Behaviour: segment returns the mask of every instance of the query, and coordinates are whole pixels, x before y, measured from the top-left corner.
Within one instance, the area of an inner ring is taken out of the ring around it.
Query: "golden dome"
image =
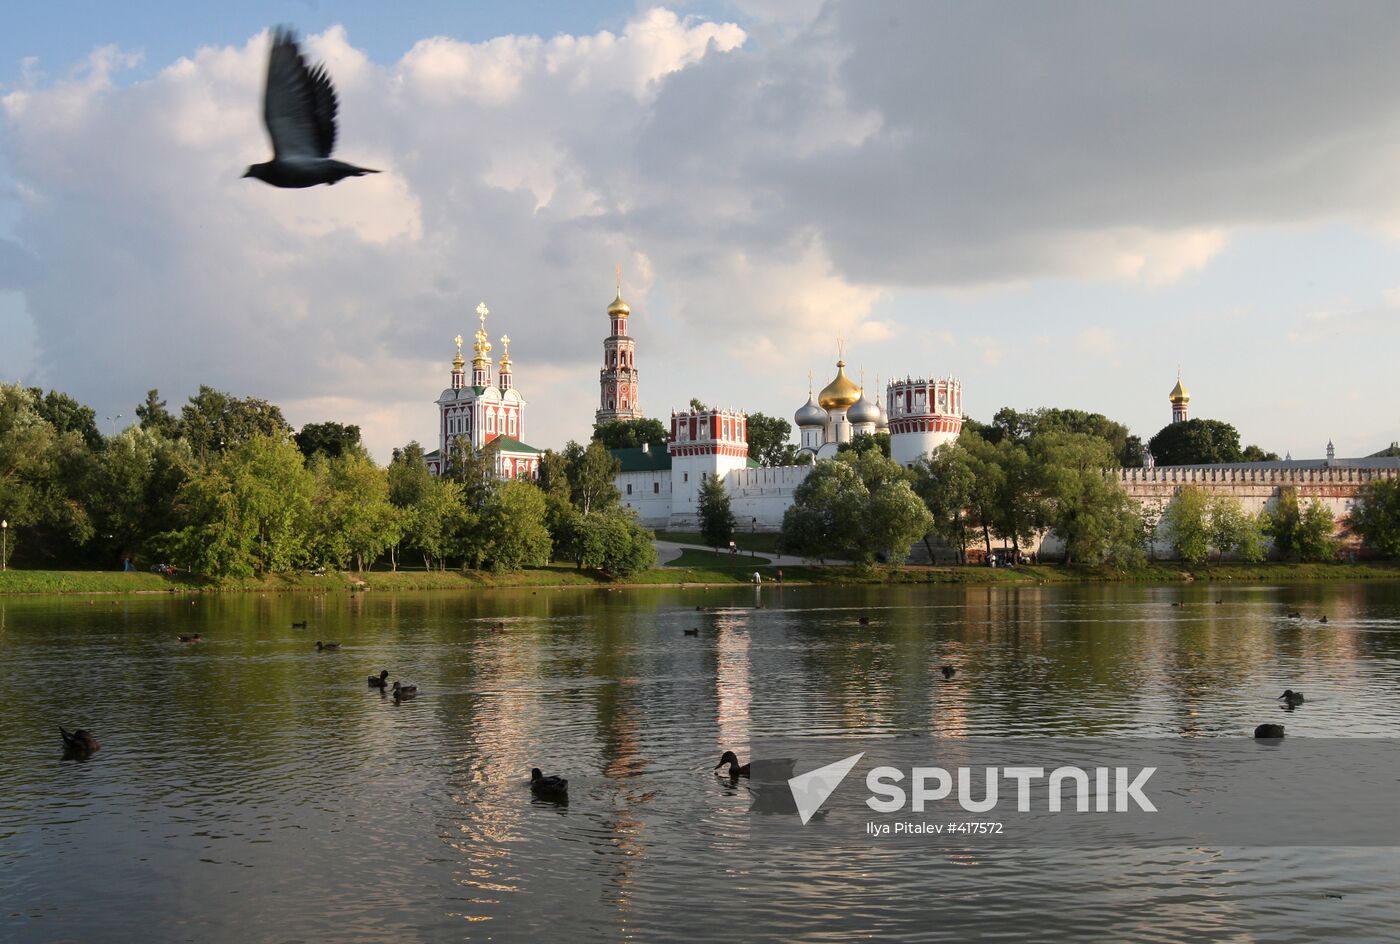
[[[829,411],[834,409],[839,410],[846,409],[855,403],[862,393],[861,387],[854,383],[844,372],[845,360],[837,360],[838,373],[835,379],[819,392],[818,403],[822,408]]]
[[[619,316],[617,315],[625,316],[630,314],[630,307],[621,297],[620,288],[614,300],[609,306],[608,311],[609,315]]]
[[[1185,403],[1189,401],[1190,397],[1189,393],[1183,385],[1179,377],[1169,396],[1170,403]]]

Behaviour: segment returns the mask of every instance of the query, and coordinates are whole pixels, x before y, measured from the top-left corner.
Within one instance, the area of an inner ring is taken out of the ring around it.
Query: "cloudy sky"
[[[1101,410],[1148,438],[1170,418],[1166,397],[1180,365],[1197,415],[1233,421],[1245,440],[1297,456],[1318,456],[1330,436],[1343,456],[1368,453],[1400,438],[1394,362],[1400,324],[1400,6],[1394,3],[978,3],[740,0],[649,6],[625,2],[414,3],[409,13],[366,2],[118,5],[86,1],[21,8],[0,37],[0,377],[64,389],[125,423],[150,386],[178,405],[201,383],[280,402],[291,421],[358,422],[378,457],[412,438],[430,442],[457,332],[470,337],[479,300],[490,305],[492,336],[508,333],[527,412],[527,440],[544,448],[589,434],[615,264],[623,266],[646,412],[660,417],[691,399],[788,416],[805,400],[808,370],[828,381],[842,334],[853,374],[961,376],[969,413],[984,420],[1003,405]],[[259,111],[269,24],[293,23],[328,66],[342,99],[338,156],[386,173],[311,191],[279,191],[238,175],[268,154]]]

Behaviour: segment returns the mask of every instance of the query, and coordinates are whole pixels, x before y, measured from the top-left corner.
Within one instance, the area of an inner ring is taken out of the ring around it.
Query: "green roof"
[[[665,447],[645,449],[638,447],[609,450],[611,455],[621,463],[621,472],[637,472],[671,470],[672,466],[671,456]]]
[[[498,436],[487,445],[487,447],[507,452],[539,454],[544,451],[507,436]]]

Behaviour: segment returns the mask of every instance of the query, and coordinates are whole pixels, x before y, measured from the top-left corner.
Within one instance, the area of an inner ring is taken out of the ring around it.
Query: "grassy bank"
[[[769,564],[734,564],[727,554],[686,552],[693,556],[616,581],[561,562],[513,573],[442,571],[418,571],[276,575],[257,579],[172,578],[143,572],[9,570],[0,574],[0,594],[80,594],[186,592],[310,592],[464,590],[543,587],[651,586],[748,584],[757,570],[768,584],[775,580],[777,568]],[[1171,583],[1260,581],[1277,583],[1400,579],[1400,562],[1350,564],[1225,563],[1191,568],[1172,563],[1155,563],[1130,571],[1044,564],[1012,568],[952,567],[859,568],[847,566],[784,566],[785,584],[918,584],[1023,585],[1105,582]]]

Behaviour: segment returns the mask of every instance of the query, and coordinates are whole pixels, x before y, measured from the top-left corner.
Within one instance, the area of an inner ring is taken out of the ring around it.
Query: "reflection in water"
[[[713,775],[717,755],[771,735],[1244,737],[1259,721],[1286,721],[1290,736],[1396,736],[1400,721],[1400,587],[1315,585],[1300,587],[806,588],[613,592],[592,590],[242,597],[0,600],[0,673],[31,683],[0,712],[0,746],[9,762],[0,801],[0,901],[13,940],[156,939],[248,940],[250,911],[280,940],[607,938],[721,940],[737,925],[752,939],[820,939],[832,916],[855,917],[865,934],[951,941],[993,934],[1008,941],[1085,938],[1177,941],[1211,939],[1378,940],[1400,917],[1393,857],[1388,850],[1191,849],[1122,850],[1086,856],[1062,850],[943,850],[924,858],[879,845],[838,859],[816,844],[800,861],[756,862],[747,835],[749,785]],[[63,760],[56,724],[92,729],[104,747],[88,761]],[[526,780],[533,765],[571,780],[567,806],[533,799]],[[421,685],[419,698],[399,704],[364,683],[381,669]],[[939,925],[913,924],[911,903],[938,896]],[[1306,690],[1308,701],[1284,719],[1283,689]],[[342,651],[316,654],[315,638],[341,640]],[[175,636],[199,632],[205,643],[181,646]]]

